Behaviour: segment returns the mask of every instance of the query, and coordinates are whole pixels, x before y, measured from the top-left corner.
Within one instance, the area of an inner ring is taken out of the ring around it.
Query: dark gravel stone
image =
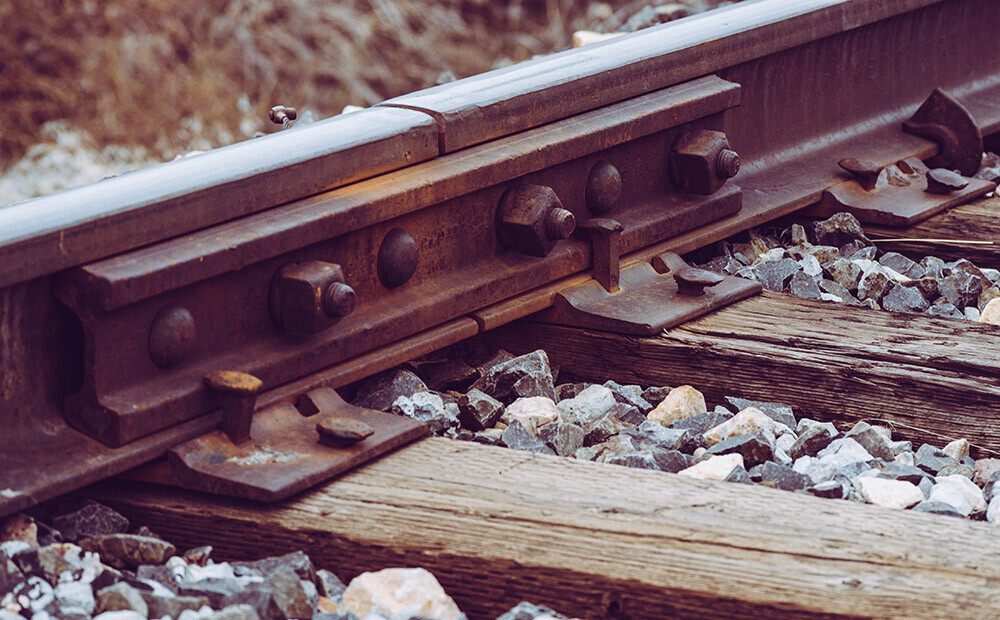
[[[982,283],[979,278],[965,271],[954,271],[949,276],[939,279],[938,285],[941,296],[954,306],[960,309],[971,306],[976,306],[983,287]]]
[[[891,282],[886,274],[879,267],[875,267],[863,276],[858,286],[858,299],[862,301],[869,299],[877,303],[881,301],[884,295],[888,292]]]
[[[556,400],[552,374],[547,355],[544,350],[537,350],[531,353],[517,357],[493,366],[477,381],[471,387],[486,393],[507,405],[520,397],[543,396]]]
[[[204,566],[208,563],[213,548],[209,545],[204,545],[190,549],[183,554],[183,559],[190,564],[195,564],[199,566]]]
[[[920,278],[923,274],[923,269],[919,264],[903,255],[896,252],[887,252],[878,260],[882,265],[891,269],[902,275],[912,279]]]
[[[668,395],[672,388],[667,386],[662,386],[660,387],[650,387],[645,389],[642,393],[641,397],[653,406],[654,408],[662,402]]]
[[[707,449],[706,455],[737,453],[743,455],[744,466],[753,467],[768,461],[773,458],[773,447],[762,435],[741,435],[728,438]]]
[[[786,404],[751,400],[727,396],[726,400],[739,411],[751,407],[755,407],[777,422],[785,425],[792,429],[796,428],[797,422],[794,416],[792,408]]]
[[[374,375],[362,385],[352,402],[356,406],[383,411],[389,411],[396,399],[402,396],[410,396],[419,391],[426,391],[427,387],[421,379],[413,372],[402,369],[392,369]]]
[[[676,473],[688,467],[692,464],[692,459],[688,456],[676,450],[654,450],[652,453],[660,470],[665,472]]]
[[[612,415],[621,422],[634,427],[639,425],[646,421],[646,417],[644,413],[640,411],[637,407],[620,402],[616,402],[607,412]]]
[[[918,486],[921,480],[929,477],[929,474],[919,468],[896,462],[889,462],[880,472],[879,477],[884,478],[909,482]]]
[[[983,488],[984,499],[988,502],[992,500],[995,495],[1000,494],[1000,469],[988,477],[982,488]]]
[[[770,461],[761,464],[760,477],[760,483],[765,485],[770,486],[787,491],[794,491],[806,488],[812,484],[812,480],[807,476],[794,471],[791,467]]]
[[[659,470],[660,466],[651,451],[638,451],[609,456],[603,460],[606,463],[617,465],[621,465],[634,468],[654,470]]]
[[[561,384],[555,387],[557,398],[556,402],[576,397],[576,396],[590,385],[589,383],[582,382],[580,383],[567,383]]]
[[[702,413],[692,416],[673,421],[667,428],[681,430],[690,430],[696,433],[700,434],[734,417],[733,413],[729,412],[723,408],[717,407],[715,411]]]
[[[816,222],[814,226],[814,237],[819,245],[831,245],[839,247],[856,240],[870,246],[871,242],[865,235],[860,223],[855,216],[845,212],[840,212],[823,221]]]
[[[796,260],[789,258],[784,258],[773,261],[767,261],[756,265],[753,269],[757,279],[765,289],[775,292],[783,292],[794,274],[802,268]]]
[[[642,391],[638,389],[638,386],[623,386],[611,380],[607,380],[603,385],[612,391],[613,396],[617,402],[636,408],[644,415],[653,409],[654,405],[646,400],[642,397]]]
[[[258,617],[262,620],[285,620],[273,598],[271,588],[267,583],[251,583],[242,590],[224,600],[222,606],[226,608],[238,605],[247,605],[254,609]]]
[[[862,275],[862,269],[856,264],[843,258],[837,258],[822,265],[823,270],[827,277],[833,282],[839,285],[849,293],[856,291]],[[839,292],[827,290],[827,292],[843,297]]]
[[[944,276],[945,262],[940,258],[933,256],[925,256],[919,263],[923,271],[923,277],[931,277],[936,279]]]
[[[979,279],[983,288],[987,288],[992,286],[993,282],[974,264],[970,261],[966,259],[960,259],[951,266],[952,274],[963,272],[973,276]]]
[[[95,596],[97,604],[95,615],[108,611],[134,610],[147,617],[148,607],[139,590],[123,582],[120,582],[95,591]]]
[[[581,427],[574,424],[558,421],[542,426],[539,430],[539,438],[559,456],[571,456],[583,445],[585,433]]]
[[[36,576],[44,579],[54,586],[59,583],[61,574],[68,571],[76,577],[82,572],[83,566],[77,562],[68,561],[60,544],[41,547],[33,547],[15,554],[11,559],[18,569],[26,576]],[[110,563],[102,554],[102,560],[106,563]]]
[[[74,512],[55,517],[52,523],[53,527],[59,530],[66,541],[75,542],[81,539],[97,536],[128,532],[129,521],[122,515],[110,508],[99,503],[95,502],[86,505]]]
[[[920,291],[913,287],[904,286],[894,283],[890,283],[888,292],[884,297],[882,301],[882,306],[884,310],[897,312],[903,312],[920,313],[925,311],[931,306]]]
[[[891,441],[887,439],[866,422],[861,421],[857,423],[844,436],[854,439],[872,455],[877,458],[881,458],[887,461],[893,461],[894,455],[891,446]]]
[[[183,581],[177,584],[177,593],[183,596],[204,597],[210,600],[210,606],[217,609],[222,606],[224,600],[242,590],[243,586],[239,582],[228,579],[206,578],[193,582]]]
[[[814,456],[820,451],[827,447],[834,440],[834,435],[826,428],[818,426],[814,426],[805,429],[799,434],[796,440],[790,448],[788,454],[793,460],[805,455]]]
[[[328,570],[324,569],[316,570],[316,583],[318,587],[319,594],[333,601],[337,602],[341,599],[346,587],[340,579],[335,574]]]
[[[834,479],[821,482],[806,489],[808,493],[818,497],[837,499],[844,499],[848,493],[844,485],[839,481]]]
[[[815,279],[800,271],[793,274],[789,283],[789,292],[796,296],[814,299],[821,299],[821,291]]]
[[[732,482],[746,484],[751,484],[753,483],[747,470],[742,466],[738,464],[727,476],[723,481],[726,482]]]
[[[477,431],[493,427],[503,414],[504,408],[502,403],[480,390],[472,389],[458,399],[459,419],[463,427],[469,430]]]
[[[861,302],[844,286],[832,280],[823,279],[819,281],[818,285],[822,292],[838,296],[847,304],[857,305]],[[860,275],[860,268],[858,272]]]
[[[135,573],[138,580],[142,580],[155,581],[163,585],[176,593],[178,592],[178,587],[174,579],[172,572],[164,566],[160,565],[142,565],[137,568]],[[128,582],[134,587],[141,589],[148,589],[134,582]]]
[[[856,239],[839,247],[840,256],[847,258],[851,257],[856,253],[869,247],[865,245],[862,241]]]
[[[244,604],[240,605],[232,605],[208,615],[204,620],[261,620],[255,609],[249,605]],[[312,620],[347,620],[347,615],[342,615],[334,616],[331,614],[315,614]],[[323,618],[324,615],[329,615],[331,618]]]
[[[875,260],[877,253],[877,247],[870,245],[860,249],[851,255],[849,256],[845,255],[845,258],[852,261],[857,260]]]
[[[268,584],[271,590],[274,603],[283,618],[311,618],[314,611],[300,579],[294,570],[286,566],[282,566],[268,574]]]
[[[964,519],[965,515],[957,511],[950,505],[942,502],[925,500],[912,508],[912,510],[919,512],[925,512],[933,514],[959,517]]]
[[[555,451],[550,448],[540,439],[531,434],[518,420],[515,420],[503,431],[502,438],[503,443],[509,448],[545,454],[555,454]]]

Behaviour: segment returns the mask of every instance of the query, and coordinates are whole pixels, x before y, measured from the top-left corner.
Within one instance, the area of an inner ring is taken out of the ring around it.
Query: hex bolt
[[[927,183],[926,192],[936,194],[944,195],[966,188],[969,183],[968,179],[953,171],[941,168],[936,168],[927,171],[926,175]]]
[[[705,294],[705,288],[720,284],[725,278],[719,274],[699,268],[687,266],[678,270],[673,276],[678,287],[678,294],[684,296],[701,296]]]
[[[322,303],[324,313],[331,318],[347,316],[353,311],[356,301],[356,294],[352,287],[342,282],[334,282],[327,287],[324,293]]]
[[[883,167],[872,161],[868,160],[860,160],[853,158],[846,158],[839,161],[838,164],[842,169],[850,173],[854,178],[865,190],[870,191],[874,189]]]
[[[562,208],[554,208],[548,215],[546,221],[546,231],[550,238],[556,240],[568,239],[572,234],[575,228],[575,218],[572,212]]]
[[[281,124],[283,129],[288,129],[291,124],[297,117],[297,112],[295,108],[279,105],[271,108],[269,112],[269,118],[273,124]]]
[[[238,371],[214,371],[204,375],[204,382],[209,389],[219,394],[222,402],[222,418],[221,429],[235,445],[249,441],[253,414],[258,393],[263,384],[261,380],[250,374]]]
[[[726,179],[731,178],[736,176],[740,169],[740,158],[737,152],[728,148],[722,150],[719,154],[716,160],[716,171],[719,177]]]
[[[316,426],[320,443],[334,447],[347,447],[362,441],[374,433],[374,429],[366,423],[355,419],[330,416],[320,420]]]

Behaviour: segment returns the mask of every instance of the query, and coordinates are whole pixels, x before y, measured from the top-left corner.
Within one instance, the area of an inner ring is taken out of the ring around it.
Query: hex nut
[[[353,289],[345,283],[342,269],[339,265],[320,261],[304,261],[283,266],[276,274],[271,283],[269,302],[272,319],[286,331],[297,333],[316,333],[329,327],[353,311],[356,299]]]
[[[671,153],[670,170],[673,183],[676,188],[683,192],[704,195],[711,195],[720,189],[728,178],[735,176],[739,169],[739,155],[731,149],[726,136],[723,132],[701,129],[682,135],[676,142]]]
[[[498,209],[498,235],[502,244],[526,255],[544,257],[548,255],[560,239],[569,238],[575,227],[575,219],[572,213],[564,209],[555,191],[548,187],[524,184],[510,189],[502,196]]]

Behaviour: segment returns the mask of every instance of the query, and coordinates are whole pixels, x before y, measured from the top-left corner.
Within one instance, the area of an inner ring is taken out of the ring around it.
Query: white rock
[[[805,274],[815,278],[822,275],[822,268],[818,260],[815,255],[809,254],[799,261],[799,263],[802,267],[802,269]]]
[[[833,302],[842,303],[843,299],[836,295],[830,293],[820,292],[820,299],[823,301],[829,301]]]
[[[894,457],[894,461],[903,465],[914,467],[915,465],[915,456],[913,452],[906,451],[908,452],[902,452],[898,454]]]
[[[859,443],[851,437],[845,437],[834,440],[825,448],[816,454],[821,459],[828,457],[839,457],[829,462],[834,462],[842,464],[847,464],[859,461],[869,462],[875,458]]]
[[[696,458],[700,458],[702,456],[707,452],[707,448],[703,447],[698,447],[693,451],[692,456]]]
[[[710,446],[718,443],[732,436],[761,433],[768,434],[773,437],[792,432],[789,427],[774,420],[755,407],[749,407],[739,412],[732,418],[707,431],[703,435]]]
[[[517,420],[532,434],[537,436],[538,428],[545,425],[559,420],[559,412],[555,404],[550,398],[542,396],[534,397],[520,397],[508,405],[500,420],[508,425]]]
[[[783,465],[790,466],[792,465],[793,460],[790,455],[786,451],[779,448],[775,448],[773,455],[773,460],[778,463]]]
[[[935,477],[935,486],[931,494],[932,500],[939,486],[951,487],[957,490],[965,499],[970,507],[970,511],[963,514],[969,514],[969,512],[981,512],[986,510],[987,506],[982,490],[973,482],[968,478],[960,474],[954,474],[946,476],[939,476]]]
[[[875,477],[869,477],[862,474],[855,482],[863,498],[870,503],[875,505],[899,509],[904,509],[923,501],[924,495],[917,486],[907,481],[882,479]]]
[[[980,321],[981,317],[981,314],[978,308],[969,306],[971,307],[965,307],[964,312],[965,318],[970,321]]]
[[[647,414],[647,419],[660,422],[663,426],[667,426],[673,421],[690,417],[707,411],[705,400],[701,392],[688,385],[684,385],[672,389],[666,398]]]
[[[688,477],[721,481],[725,480],[732,472],[735,468],[744,464],[743,457],[740,453],[732,453],[723,455],[716,455],[680,471],[677,475]]]
[[[927,497],[928,501],[937,501],[948,505],[964,516],[968,516],[972,511],[972,506],[968,499],[957,486],[950,484],[935,484]]]
[[[342,605],[344,610],[352,612],[361,619],[376,618],[390,620],[409,620],[415,616],[432,620],[458,620],[465,617],[455,603],[445,592],[434,576],[423,568],[390,568],[375,572],[363,573],[352,580],[343,593]]]
[[[833,479],[837,473],[837,468],[830,464],[821,462],[819,459],[807,455],[797,458],[793,465],[793,470],[801,474],[807,475],[814,483],[818,483]]]
[[[807,430],[814,428],[820,428],[828,430],[831,437],[836,437],[839,433],[835,426],[831,422],[824,423],[808,418],[802,418],[797,422],[796,433],[800,435]]]
[[[996,325],[1000,325],[1000,298],[995,298],[988,302],[981,313],[979,320],[981,322]]]
[[[959,461],[964,457],[969,456],[970,446],[968,439],[956,439],[948,444],[941,450],[949,456]]]
[[[998,525],[998,516],[1000,516],[1000,495],[996,495],[990,501],[986,513],[986,517],[988,522],[994,525]]]
[[[775,449],[780,449],[787,452],[794,444],[797,438],[793,433],[789,432],[781,435],[774,442]]]
[[[96,601],[91,586],[81,582],[64,582],[57,585],[54,590],[54,594],[61,608],[74,608],[84,610],[87,615],[92,614],[96,606]]]
[[[778,247],[780,248],[773,248],[762,253],[753,262],[754,265],[766,262],[775,261],[779,260],[785,257],[786,249]]]
[[[147,616],[146,615],[133,610],[118,610],[116,611],[108,611],[100,614],[94,617],[93,620],[146,620]]]

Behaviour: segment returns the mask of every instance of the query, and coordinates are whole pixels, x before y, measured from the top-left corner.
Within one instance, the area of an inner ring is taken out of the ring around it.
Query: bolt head
[[[188,310],[180,305],[171,303],[163,307],[154,318],[150,328],[148,347],[151,359],[158,367],[166,369],[177,365],[183,362],[194,348],[197,336],[197,332],[194,318]]]
[[[683,192],[705,195],[713,194],[720,189],[727,179],[736,174],[739,169],[739,157],[730,147],[724,132],[709,130],[697,130],[680,136],[675,144],[671,155],[670,168],[672,180],[676,188]],[[722,173],[732,173],[729,177]],[[724,151],[731,153],[723,156]]]
[[[554,190],[548,187],[533,185],[521,185],[507,191],[502,197],[498,210],[498,234],[502,243],[523,254],[540,257],[547,256],[564,234],[568,237],[576,223],[571,212],[564,209]],[[557,209],[560,213],[552,215]]]
[[[616,207],[621,197],[622,189],[622,180],[618,169],[610,163],[602,160],[594,165],[589,175],[586,190],[586,199],[588,207],[593,214],[600,215],[608,212]]]

